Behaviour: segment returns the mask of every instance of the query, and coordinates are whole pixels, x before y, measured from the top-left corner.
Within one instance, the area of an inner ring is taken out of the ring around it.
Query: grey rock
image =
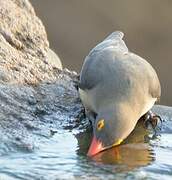
[[[57,60],[57,63],[51,63],[56,61],[52,59],[59,59],[54,55],[50,57],[49,43],[47,37],[44,26],[40,20],[35,14],[34,10],[28,0],[1,0],[0,3],[0,70],[1,68],[0,76],[0,80],[5,83],[9,83],[16,84],[14,83],[27,84],[36,84],[43,81],[47,81],[51,82],[56,80],[58,72],[54,67],[55,64],[56,67],[61,69],[60,61]]]
[[[59,57],[58,56],[53,50],[49,49],[48,48],[47,55],[47,62],[51,64],[54,68],[58,68],[58,69],[62,70],[62,63]]]
[[[78,97],[78,93],[74,85],[73,79],[74,77],[72,73],[70,77],[68,72],[64,71],[60,73],[57,81],[53,83],[43,83],[36,86],[32,86],[8,84],[9,85],[0,84],[0,97],[1,101],[0,106],[0,133],[2,134],[1,143],[4,145],[2,150],[0,146],[0,152],[4,154],[4,146],[6,151],[9,150],[7,147],[14,150],[24,150],[31,151],[37,148],[36,144],[39,144],[39,137],[42,136],[50,138],[54,130],[56,131],[60,128],[70,129],[78,127],[83,124],[78,120],[80,114],[83,109],[79,98]]]
[[[49,44],[43,24],[35,14],[34,10],[28,0],[8,0],[4,1],[0,0],[0,103],[0,129],[1,139],[0,152],[3,153],[18,149],[32,151],[35,147],[40,136],[48,137],[52,135],[52,132],[62,126],[72,128],[76,119],[82,108],[78,98],[76,89],[73,81],[76,77],[76,73],[65,70],[62,71],[62,65],[60,60],[56,54],[51,50],[49,48]]]

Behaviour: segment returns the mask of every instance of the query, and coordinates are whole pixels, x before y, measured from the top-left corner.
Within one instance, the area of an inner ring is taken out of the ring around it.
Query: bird
[[[156,72],[150,63],[141,57],[129,51],[123,39],[124,33],[120,31],[115,31],[106,38],[91,50],[85,59],[80,73],[79,84],[79,95],[85,110],[86,115],[91,122],[93,131],[93,137],[87,155],[91,157],[98,153],[114,146],[120,145],[129,135],[135,127],[139,119],[144,116],[155,119],[150,110],[155,103],[155,102],[159,100],[161,95],[161,86]],[[148,114],[148,116],[144,115]]]

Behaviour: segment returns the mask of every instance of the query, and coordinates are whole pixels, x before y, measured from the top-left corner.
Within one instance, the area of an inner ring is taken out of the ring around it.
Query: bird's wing
[[[99,83],[100,81],[99,75],[100,67],[97,67],[97,71],[95,68],[95,65],[94,65],[97,58],[96,59],[96,54],[92,55],[94,56],[87,56],[84,63],[83,67],[81,71],[80,77],[79,88],[83,90],[87,89],[91,89]],[[97,76],[96,74],[97,72]]]
[[[113,48],[114,50],[115,51],[124,53],[128,52],[128,49],[125,43],[122,39],[124,35],[122,32],[118,31],[116,31],[109,35],[105,40],[100,43],[90,51],[89,55],[86,58],[83,66],[81,72],[79,87],[81,89],[90,89],[97,85],[101,80],[101,74],[103,74],[102,69],[104,69],[100,67],[101,65],[100,60],[101,58],[105,58],[105,54],[109,49]],[[108,56],[107,58],[109,58]]]
[[[134,65],[133,67],[139,71],[139,77],[138,75],[136,76],[135,74],[135,77],[138,77],[137,81],[140,82],[140,80],[143,84],[145,80],[146,81],[145,84],[148,84],[148,92],[152,98],[156,98],[158,100],[160,98],[161,94],[161,88],[159,79],[156,72],[152,66],[145,60],[139,56],[133,53],[129,52],[130,53],[127,53],[128,58]]]
[[[157,100],[160,100],[161,92],[161,86],[158,78],[156,74],[154,75],[156,76],[152,77],[150,85],[149,89],[150,87],[149,91],[151,95],[153,98],[157,98]]]

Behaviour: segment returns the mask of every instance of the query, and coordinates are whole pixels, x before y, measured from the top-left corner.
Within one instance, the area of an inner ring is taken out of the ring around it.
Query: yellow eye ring
[[[100,131],[104,126],[104,119],[103,119],[99,120],[99,122],[97,124],[97,130]]]

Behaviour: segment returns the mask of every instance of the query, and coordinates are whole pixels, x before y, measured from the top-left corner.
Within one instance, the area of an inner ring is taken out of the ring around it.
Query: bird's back
[[[80,88],[87,93],[88,98],[90,94],[90,99],[94,98],[94,104],[96,101],[95,99],[99,99],[97,103],[106,104],[123,101],[133,102],[133,98],[140,96],[144,105],[145,97],[155,98],[159,98],[161,93],[159,81],[155,71],[152,67],[147,61],[140,57],[134,54],[129,52],[123,40],[121,35],[117,33],[117,34],[111,36],[116,38],[115,39],[107,38],[101,43],[94,48],[86,58],[81,72],[80,83]],[[96,103],[95,107],[99,107]],[[106,99],[106,102],[103,100]],[[145,96],[144,98],[143,93]]]

